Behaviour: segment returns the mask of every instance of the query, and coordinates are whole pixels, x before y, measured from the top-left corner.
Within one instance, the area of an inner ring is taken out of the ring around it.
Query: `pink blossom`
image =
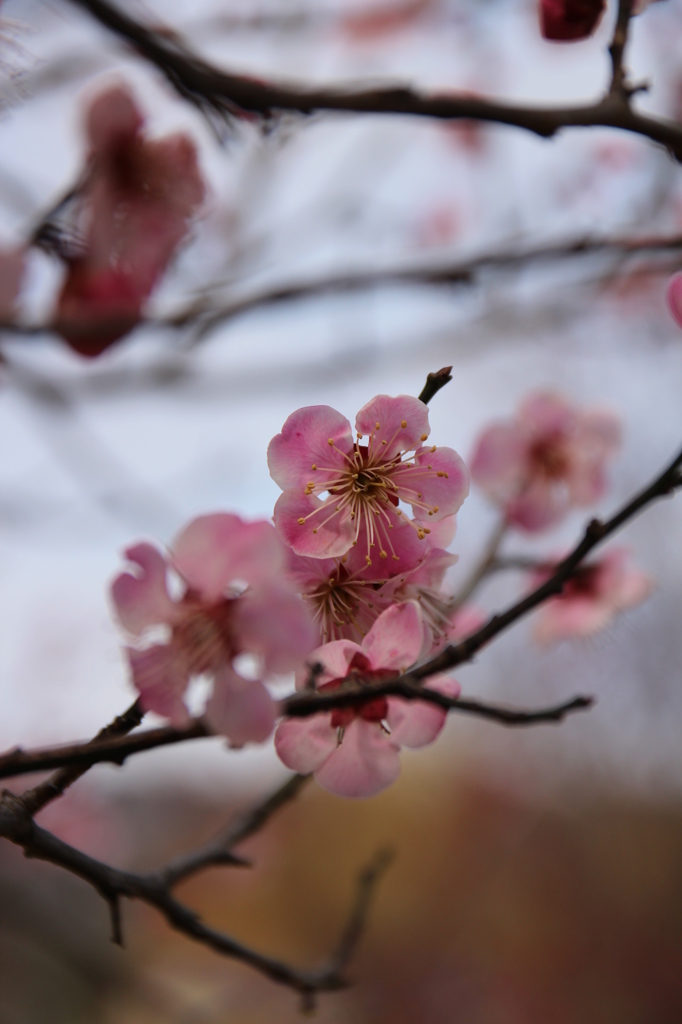
[[[149,543],[138,543],[124,553],[135,571],[122,573],[112,583],[112,596],[120,623],[137,643],[126,649],[133,680],[145,707],[181,725],[189,717],[183,697],[191,678],[202,674],[213,676],[213,691],[205,709],[208,722],[212,729],[225,734],[234,745],[265,740],[274,726],[276,707],[261,679],[246,679],[234,668],[234,659],[245,652],[259,656],[264,674],[285,672],[296,667],[315,642],[315,635],[302,602],[288,586],[284,572],[286,552],[271,524],[264,521],[246,523],[233,514],[212,514],[194,519],[178,536],[167,559]],[[184,593],[175,601],[168,591],[168,570],[173,570],[184,583]],[[166,627],[163,642],[152,642],[148,632],[156,627]]]
[[[572,507],[591,505],[604,494],[606,487],[605,465],[618,449],[620,442],[620,423],[612,413],[598,409],[583,411],[558,394],[540,392],[531,395],[524,401],[515,419],[493,423],[478,439],[471,462],[472,478],[491,499],[505,508],[509,523],[527,531],[540,531],[558,523]]]
[[[187,232],[189,221],[203,200],[205,190],[197,164],[196,148],[189,137],[181,133],[151,141],[143,136],[144,119],[127,87],[113,86],[94,99],[86,115],[86,131],[90,146],[88,178],[82,197],[86,253],[70,261],[57,308],[56,326],[69,345],[83,355],[95,356],[130,331],[139,320],[146,301]]]
[[[614,548],[597,561],[587,564],[565,585],[561,596],[551,599],[542,606],[535,623],[534,634],[536,640],[542,644],[549,644],[562,639],[589,636],[604,629],[612,623],[618,613],[633,607],[645,600],[651,592],[653,585],[651,578],[643,572],[632,568],[627,564],[629,553],[626,548]],[[548,578],[548,572],[535,574],[534,585],[538,586]]]
[[[367,565],[365,549],[358,544],[341,558],[314,558],[290,552],[289,571],[293,583],[301,593],[319,630],[321,643],[341,639],[362,640],[378,616],[392,604],[419,597],[418,586],[437,603],[444,570],[458,560],[457,556],[433,547],[434,541],[450,542],[455,527],[454,516],[440,521],[422,542],[405,517],[399,519],[392,537],[394,547],[400,554],[399,560],[375,559]],[[434,571],[435,559],[439,559],[442,571]],[[410,589],[413,578],[416,586]]]
[[[21,248],[0,250],[0,321],[12,322],[16,312],[16,305],[20,290],[25,268],[25,251]]]
[[[339,795],[357,797],[375,795],[396,780],[400,770],[399,755],[401,746],[416,748],[432,743],[442,729],[447,713],[433,704],[380,697],[368,700],[365,704],[301,719],[284,719],[275,732],[275,749],[286,766],[301,773],[314,772],[319,785]],[[324,693],[337,688],[347,679],[358,678],[372,682],[409,669],[419,656],[424,644],[424,623],[417,603],[410,601],[389,608],[380,615],[360,645],[346,639],[328,643],[311,654],[308,661],[322,665],[323,673],[315,679],[317,688]],[[426,686],[455,697],[459,695],[460,684],[444,675],[430,679]],[[300,673],[297,683],[299,689],[306,685],[306,676]]]
[[[678,325],[682,328],[682,273],[677,273],[671,279],[668,285],[667,294],[668,305],[671,312]]]
[[[541,31],[544,38],[553,41],[578,41],[589,37],[596,29],[606,8],[606,0],[540,0],[539,12]]]
[[[452,516],[459,508],[468,492],[468,473],[459,455],[450,448],[423,447],[430,433],[427,406],[414,397],[379,395],[362,408],[356,418],[357,439],[354,443],[350,421],[329,406],[305,407],[292,414],[267,448],[270,474],[284,491],[275,505],[274,520],[279,533],[296,553],[317,558],[341,557],[354,545],[364,546],[367,563],[372,564],[375,556],[400,563],[401,552],[391,539],[404,513],[398,506],[401,501],[412,507],[414,520],[407,519],[419,539],[424,540],[430,531],[430,523]]]

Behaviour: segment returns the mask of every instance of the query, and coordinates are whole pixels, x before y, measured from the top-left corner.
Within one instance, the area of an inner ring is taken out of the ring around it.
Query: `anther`
[[[401,419],[401,428],[405,429],[407,426],[407,421],[403,419],[402,421]]]
[[[392,554],[392,556],[391,556],[393,560],[398,561],[400,560],[398,555],[396,554]]]
[[[439,511],[439,506],[434,506],[433,508],[433,512],[436,513]]]
[[[312,532],[314,533],[312,534],[317,534],[318,530],[317,528],[314,528]]]
[[[366,560],[366,564],[369,566],[371,566],[372,562],[370,556],[368,555],[365,556]]]
[[[305,523],[305,518],[303,517],[299,517],[297,521],[299,525],[304,525]]]
[[[420,439],[422,442],[428,439],[428,434],[422,434],[420,438]]]
[[[387,553],[384,549],[379,552],[380,558],[385,559],[387,558]]]
[[[313,463],[311,467],[313,471],[316,471],[317,469],[317,465]]]
[[[433,445],[430,450],[431,453],[433,453],[437,450],[437,446],[435,445]]]
[[[385,439],[384,439],[381,441],[382,445],[387,445],[388,443],[389,442]]]
[[[396,515],[398,516],[402,516],[402,510],[398,509],[396,511]]]
[[[328,445],[333,447],[335,442],[334,441],[332,438],[329,438],[328,441]]]
[[[378,430],[380,429],[380,424],[381,423],[377,422],[375,424],[375,429]]]
[[[436,473],[437,477],[443,477],[447,479],[449,477],[448,476],[447,472],[443,471],[439,471]]]

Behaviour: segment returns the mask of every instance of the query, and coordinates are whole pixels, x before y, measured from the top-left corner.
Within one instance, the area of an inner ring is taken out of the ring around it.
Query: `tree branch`
[[[426,404],[444,387],[452,380],[452,366],[448,366],[434,372],[429,372],[424,386],[418,397],[420,401]]]
[[[617,18],[612,41],[609,48],[612,66],[612,77],[610,87],[610,95],[619,95],[628,102],[632,91],[626,84],[627,73],[623,63],[624,53],[627,44],[630,20],[632,15],[633,0],[619,0]]]
[[[230,936],[205,925],[197,914],[173,897],[168,886],[159,881],[160,873],[147,876],[134,874],[111,867],[77,850],[37,825],[18,796],[5,791],[0,800],[0,836],[21,847],[27,857],[40,859],[61,867],[89,883],[106,901],[111,910],[114,942],[122,942],[119,907],[121,898],[136,899],[156,908],[176,930],[221,954],[248,964],[274,981],[287,986],[307,997],[315,993],[340,989],[348,985],[343,973],[360,939],[369,908],[370,898],[387,861],[376,861],[366,869],[359,881],[358,894],[338,948],[327,964],[318,970],[304,971],[245,946]]]
[[[391,87],[354,90],[312,89],[270,84],[256,79],[223,72],[193,54],[175,33],[162,35],[152,31],[105,0],[70,0],[74,4],[86,10],[110,31],[127,41],[137,52],[161,71],[180,95],[210,116],[251,115],[268,118],[278,111],[293,111],[306,115],[318,111],[336,111],[360,114],[390,114],[420,116],[446,120],[465,119],[499,123],[527,130],[541,137],[549,138],[562,128],[603,126],[616,128],[642,135],[664,146],[678,159],[682,159],[682,125],[636,113],[619,91],[610,91],[595,103],[569,107],[541,108],[505,104],[497,101],[450,93],[426,95],[408,87]]]

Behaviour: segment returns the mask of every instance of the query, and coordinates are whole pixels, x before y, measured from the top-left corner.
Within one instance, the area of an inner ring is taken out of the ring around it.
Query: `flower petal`
[[[494,502],[505,503],[515,496],[523,485],[527,474],[527,445],[523,430],[515,420],[493,424],[482,433],[478,439],[469,463],[473,480]]]
[[[282,673],[296,668],[317,643],[317,633],[310,619],[307,608],[299,596],[292,591],[280,586],[260,586],[249,590],[235,603],[231,618],[240,649],[260,655],[264,660],[266,673]]]
[[[241,746],[249,742],[259,743],[265,741],[273,730],[276,718],[276,704],[267,689],[260,680],[246,680],[227,666],[216,673],[212,695],[207,703],[205,714],[211,728],[227,737],[234,746]]]
[[[413,513],[417,519],[424,521],[437,521],[456,513],[469,493],[469,473],[463,461],[456,451],[447,447],[441,447],[434,452],[426,448],[417,449],[414,459],[414,467],[401,469],[392,475],[392,479],[398,486],[398,495],[401,500],[413,505]]]
[[[679,326],[682,327],[682,273],[676,273],[670,280],[667,291],[667,300],[670,311]]]
[[[365,405],[358,413],[356,419],[356,431],[363,436],[371,438],[369,449],[370,460],[379,453],[382,461],[389,461],[401,452],[416,449],[430,432],[428,416],[428,406],[413,396],[403,395],[392,397],[385,395],[378,395]]]
[[[321,558],[327,558],[344,555],[351,547],[355,538],[355,527],[347,507],[335,514],[333,500],[327,505],[313,495],[304,495],[302,491],[290,489],[284,491],[276,503],[273,516],[276,528],[282,539],[298,554]]]
[[[126,651],[131,671],[133,684],[139,692],[142,705],[146,711],[151,711],[170,719],[174,725],[181,726],[188,721],[189,715],[182,698],[188,684],[188,675],[185,661],[172,645],[154,645],[141,651],[130,648]]]
[[[284,570],[286,553],[272,525],[264,520],[248,523],[233,514],[218,513],[197,517],[179,534],[172,547],[172,564],[190,586],[208,600],[214,600],[220,597],[231,582],[238,580],[253,585],[275,577]]]
[[[331,726],[331,714],[321,714],[302,719],[286,719],[278,725],[274,739],[275,750],[282,761],[287,767],[302,774],[307,774],[318,769],[337,747],[337,730]]]
[[[318,783],[330,792],[347,797],[366,797],[375,795],[395,781],[400,772],[399,748],[383,731],[379,723],[369,722],[357,718],[344,731],[342,742],[316,771],[315,776]]]
[[[321,405],[302,408],[290,415],[282,428],[282,432],[274,437],[269,444],[267,455],[269,471],[273,479],[284,490],[296,487],[304,488],[309,481],[321,479],[322,483],[333,475],[326,472],[329,467],[335,471],[347,467],[342,453],[349,454],[353,447],[352,429],[348,420],[331,407]],[[335,444],[329,445],[331,439]]]
[[[398,605],[393,605],[380,615],[363,641],[362,650],[367,656],[373,669],[393,669],[399,671],[405,671],[418,660],[425,638],[424,625],[419,607],[416,601],[407,601]]]
[[[389,698],[387,720],[391,730],[391,737],[399,745],[414,748],[422,747],[434,741],[442,729],[447,716],[446,710],[435,705],[419,701],[408,702],[395,698]],[[424,688],[437,690],[453,698],[458,697],[461,691],[459,683],[447,676],[438,676],[429,680]]]
[[[179,609],[169,596],[166,584],[167,564],[161,553],[149,543],[141,543],[125,550],[125,558],[141,570],[139,576],[125,571],[115,578],[111,586],[111,593],[117,616],[124,629],[134,636],[138,636],[149,626],[174,622],[178,617]]]
[[[568,509],[568,494],[565,486],[557,486],[541,478],[532,482],[517,498],[510,502],[507,511],[507,518],[510,524],[529,532],[536,532],[544,530],[558,522]]]
[[[342,639],[324,644],[311,652],[307,659],[307,666],[320,665],[323,671],[316,678],[316,683],[318,687],[332,680],[343,679],[347,676],[350,664],[356,654],[365,653],[363,647],[350,640]],[[311,671],[307,668],[297,674],[296,683],[297,689],[304,689]]]

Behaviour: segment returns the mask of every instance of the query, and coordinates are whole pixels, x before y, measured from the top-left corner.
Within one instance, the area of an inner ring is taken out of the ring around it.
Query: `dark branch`
[[[360,937],[369,907],[370,896],[385,864],[376,862],[361,876],[357,898],[337,952],[325,967],[314,971],[303,971],[245,946],[230,936],[205,925],[198,915],[173,897],[168,887],[160,882],[158,875],[143,876],[113,868],[82,853],[38,826],[27,811],[20,797],[5,791],[0,802],[0,836],[23,848],[27,857],[40,859],[61,867],[86,881],[100,894],[110,907],[115,941],[121,942],[119,907],[120,898],[138,899],[156,908],[176,930],[221,954],[248,964],[274,981],[290,987],[304,996],[317,992],[337,990],[348,985],[343,973]]]
[[[609,49],[612,65],[612,77],[609,94],[622,96],[628,102],[631,93],[626,84],[627,73],[623,63],[625,49],[627,44],[630,20],[632,15],[633,0],[619,0],[617,19],[612,40]]]
[[[28,813],[33,816],[53,800],[63,795],[66,789],[88,771],[91,765],[87,764],[60,768],[48,779],[34,788],[23,793],[21,799]],[[120,716],[116,717],[111,724],[101,729],[91,743],[95,744],[103,740],[126,735],[141,724],[145,712],[144,712],[138,700]]]
[[[225,831],[210,841],[201,849],[177,858],[159,872],[159,878],[169,889],[188,877],[212,865],[233,864],[238,866],[249,864],[232,852],[234,847],[261,829],[273,815],[285,805],[297,797],[312,776],[308,775],[294,775],[263,802],[235,819]]]
[[[429,372],[424,386],[418,397],[420,401],[426,404],[448,383],[452,380],[452,366],[447,366],[435,372]]]
[[[70,0],[86,10],[108,29],[131,44],[137,52],[161,71],[180,95],[214,118],[240,114],[268,117],[279,111],[293,111],[306,115],[318,111],[338,111],[362,114],[390,114],[420,116],[446,120],[464,119],[498,123],[525,129],[547,139],[564,127],[612,127],[640,134],[664,146],[678,158],[682,160],[682,125],[636,113],[619,92],[611,91],[596,103],[572,107],[540,108],[511,105],[464,95],[443,94],[425,95],[405,86],[356,90],[308,89],[277,85],[221,71],[194,55],[176,34],[156,34],[105,0]]]

